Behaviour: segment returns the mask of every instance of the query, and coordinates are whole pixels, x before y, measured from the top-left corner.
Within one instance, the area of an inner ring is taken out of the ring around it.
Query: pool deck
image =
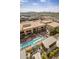
[[[35,38],[28,42],[23,43],[19,46],[21,46],[21,49],[26,48],[30,46],[35,46],[37,43],[43,41],[41,40],[45,40],[46,39],[42,36],[39,36]]]

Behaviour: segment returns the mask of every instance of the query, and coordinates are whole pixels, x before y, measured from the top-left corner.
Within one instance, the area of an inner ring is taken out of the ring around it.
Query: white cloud
[[[39,4],[37,3],[33,3],[34,6],[35,4],[35,6]]]
[[[46,2],[48,0],[40,0],[40,2]]]
[[[24,0],[20,0],[21,3],[25,1]]]
[[[20,0],[21,3],[26,2],[28,2],[28,0]]]
[[[32,7],[26,8],[21,8],[21,12],[27,12],[31,11],[38,12],[59,12],[59,7],[57,6],[47,6],[47,8],[40,7],[36,6],[37,7],[33,6]]]

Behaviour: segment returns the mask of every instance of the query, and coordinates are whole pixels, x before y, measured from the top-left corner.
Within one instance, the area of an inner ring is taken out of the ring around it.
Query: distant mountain
[[[32,20],[37,20],[43,16],[48,16],[53,17],[57,19],[59,19],[59,13],[55,12],[57,13],[53,12],[21,12],[20,15],[20,21],[23,22],[21,21]]]
[[[21,11],[20,16],[24,16],[28,17],[33,16],[50,16],[55,17],[59,19],[59,13],[57,12],[22,12]]]

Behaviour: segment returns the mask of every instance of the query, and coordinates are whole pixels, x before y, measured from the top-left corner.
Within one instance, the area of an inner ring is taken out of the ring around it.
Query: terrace
[[[37,37],[42,36],[46,38],[48,37],[47,33],[44,31],[45,32],[40,32],[36,34],[34,33],[28,35],[22,34],[20,34],[24,36],[23,37],[21,36],[22,37],[20,41],[21,43],[28,42]]]

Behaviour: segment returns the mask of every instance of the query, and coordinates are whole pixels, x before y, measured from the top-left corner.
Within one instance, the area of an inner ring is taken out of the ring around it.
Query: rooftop
[[[51,20],[42,20],[42,23],[46,24],[47,23],[51,23],[53,21]]]
[[[41,20],[43,21],[39,20],[34,20],[36,21],[26,21],[21,23],[20,26],[20,31],[25,30],[27,30],[38,27],[45,26],[46,22],[47,24],[48,25],[54,27],[56,27],[60,25],[56,22],[51,21],[53,20]]]
[[[24,27],[23,30],[28,30],[32,28],[40,27],[45,25],[45,24],[40,22],[40,20],[36,20],[38,21],[28,21],[21,23],[20,27],[20,31],[22,31],[23,24],[24,25],[30,24],[29,25],[31,26]]]
[[[52,22],[52,23],[47,24],[52,27],[58,27],[60,25],[56,22]]]
[[[45,24],[42,23],[38,21],[35,21],[30,23],[31,25],[31,26],[23,28],[25,30],[26,29],[27,30],[33,28],[44,26]]]
[[[43,43],[46,48],[49,48],[49,44],[50,45],[55,42],[56,42],[56,39],[52,36],[48,37],[47,39],[43,40]]]

